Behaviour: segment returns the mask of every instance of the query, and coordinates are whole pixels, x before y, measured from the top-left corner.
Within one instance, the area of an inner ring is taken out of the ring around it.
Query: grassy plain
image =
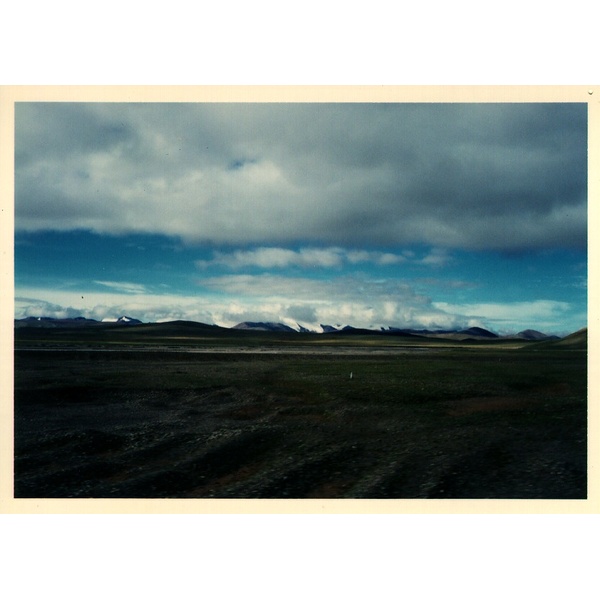
[[[15,497],[162,498],[586,498],[587,480],[587,351],[517,342],[460,343],[399,337],[228,333],[189,329],[182,325],[180,329],[125,328],[113,331],[17,330],[15,349]]]

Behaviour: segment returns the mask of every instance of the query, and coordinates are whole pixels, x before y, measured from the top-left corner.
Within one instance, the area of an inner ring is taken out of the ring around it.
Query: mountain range
[[[321,331],[312,331],[299,325],[295,328],[279,322],[258,322],[244,321],[230,328],[224,328],[219,326],[193,322],[175,321],[169,325],[183,325],[208,327],[215,330],[228,329],[242,331],[289,333],[312,333],[324,335],[385,335],[411,337],[439,338],[453,340],[518,339],[536,341],[547,341],[561,339],[557,336],[547,335],[536,330],[528,329],[514,334],[502,336],[480,327],[471,327],[466,329],[452,330],[436,330],[401,328],[392,327],[377,329],[356,328],[350,325],[342,326],[336,326],[325,324],[320,325]],[[105,319],[100,321],[79,316],[73,318],[29,317],[14,320],[15,328],[33,327],[38,328],[87,327],[127,327],[151,324],[143,324],[141,320],[122,315],[115,319]]]
[[[122,316],[116,319],[108,319],[100,321],[83,317],[66,318],[38,317],[30,316],[22,319],[15,319],[15,328],[29,327],[46,328],[69,327],[82,327],[110,325],[119,325],[128,326],[142,324],[141,320],[136,319],[126,316]]]

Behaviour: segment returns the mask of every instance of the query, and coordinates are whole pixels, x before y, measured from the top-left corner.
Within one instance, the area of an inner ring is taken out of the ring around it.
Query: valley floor
[[[425,352],[328,352],[318,356],[295,352],[147,352],[58,349],[15,351],[15,498],[391,498],[585,498],[587,493],[587,353],[582,351],[534,351],[526,349],[447,348]]]

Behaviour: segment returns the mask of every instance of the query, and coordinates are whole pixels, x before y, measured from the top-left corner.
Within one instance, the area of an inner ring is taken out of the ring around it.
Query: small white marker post
[[[353,377],[353,373],[351,371],[350,373],[350,379],[354,378]]]

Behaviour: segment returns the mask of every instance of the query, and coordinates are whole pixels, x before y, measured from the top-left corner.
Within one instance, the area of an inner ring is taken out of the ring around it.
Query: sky
[[[114,319],[123,315],[149,322],[183,319],[228,326],[244,321],[271,321],[320,331],[320,324],[376,328],[458,329],[479,326],[503,335],[529,329],[563,336],[587,325],[587,105],[583,103],[414,104],[398,103],[329,104],[305,103],[17,103],[15,107],[15,318],[38,316]]]

